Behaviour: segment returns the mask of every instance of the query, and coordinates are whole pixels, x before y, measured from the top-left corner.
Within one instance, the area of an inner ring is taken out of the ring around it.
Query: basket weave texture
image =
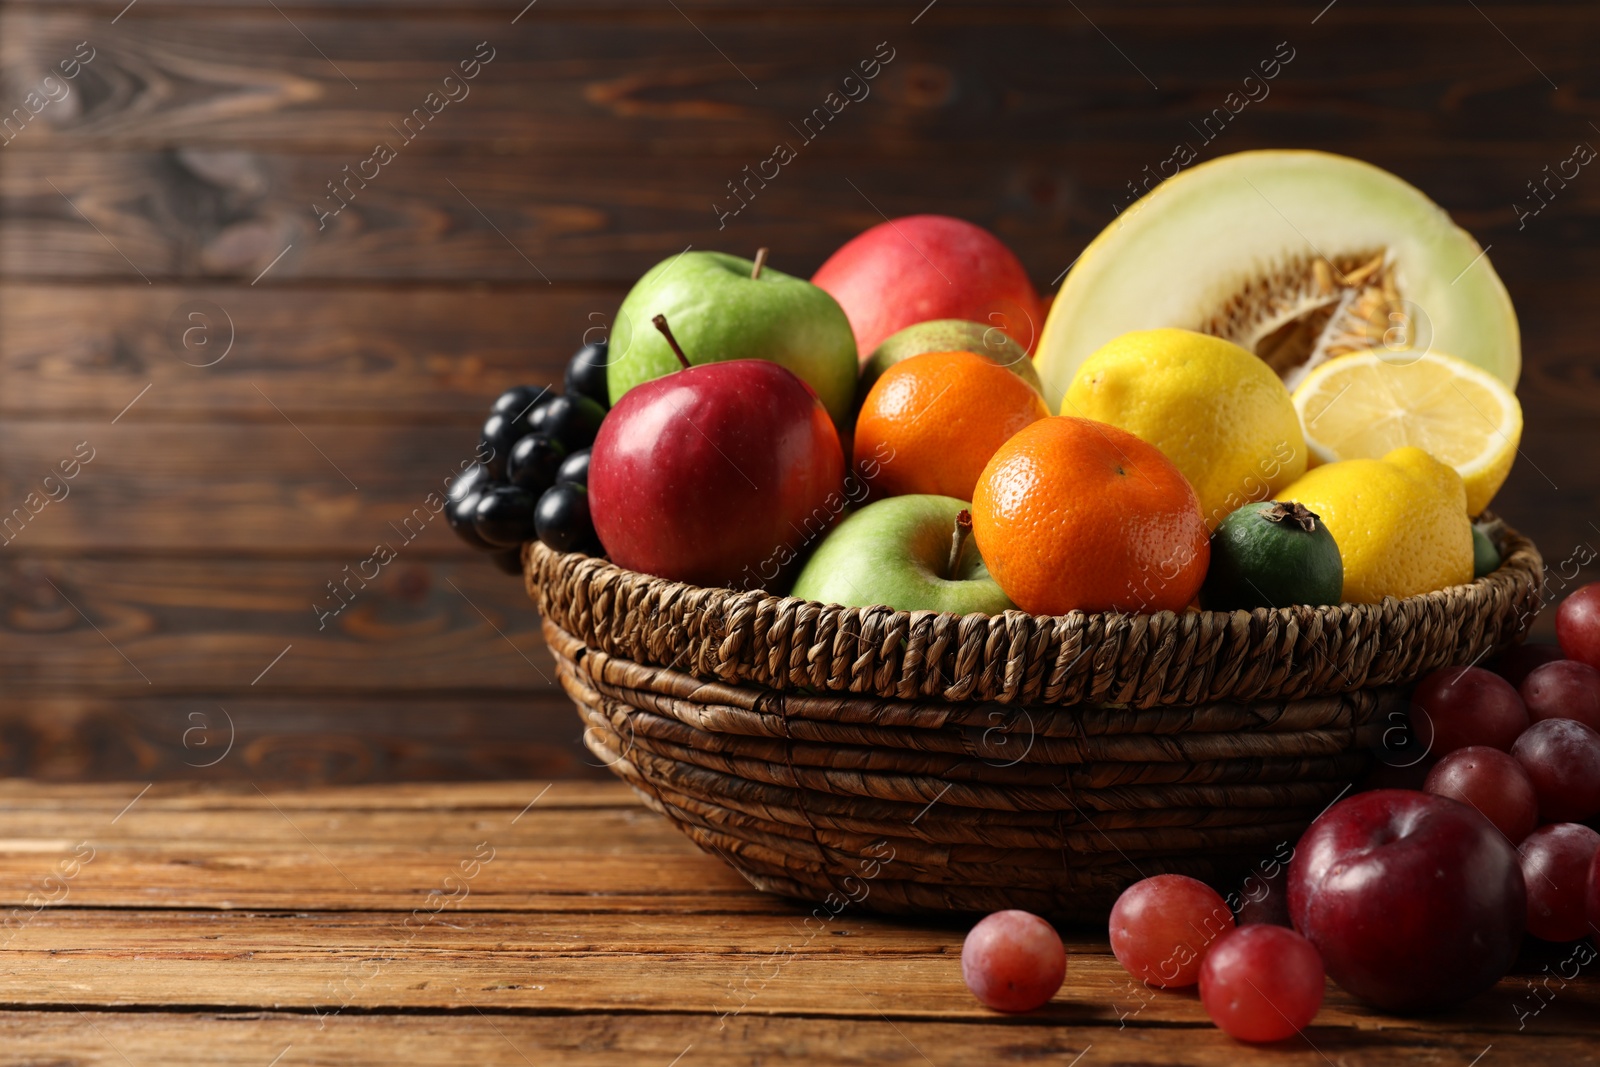
[[[702,847],[716,852],[761,889],[808,899],[889,912],[979,911],[1018,906],[1068,920],[1101,921],[1121,888],[1141,876],[1172,871],[1216,881],[1291,845],[1318,811],[1365,774],[1376,735],[1399,722],[1405,708],[1395,689],[1438,667],[1473,661],[1518,641],[1540,606],[1543,564],[1532,542],[1505,528],[1500,570],[1471,584],[1383,604],[1223,613],[959,616],[825,605],[757,592],[687,586],[530,543],[524,569],[563,685],[585,719],[587,746]]]

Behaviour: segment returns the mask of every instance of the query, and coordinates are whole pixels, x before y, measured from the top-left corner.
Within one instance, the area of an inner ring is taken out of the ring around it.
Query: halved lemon
[[[1498,378],[1463,360],[1432,350],[1364,351],[1338,357],[1315,367],[1292,395],[1312,458],[1321,462],[1365,458],[1378,459],[1398,447],[1417,446],[1458,471],[1466,488],[1468,514],[1481,514],[1504,482],[1515,458],[1523,424],[1520,405],[1511,389]]]

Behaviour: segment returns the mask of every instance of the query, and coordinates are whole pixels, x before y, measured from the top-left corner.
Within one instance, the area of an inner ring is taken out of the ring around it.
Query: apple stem
[[[661,332],[684,369],[689,369],[692,365],[669,327],[665,314],[658,314],[653,317],[652,321],[656,328]]]
[[[969,511],[964,509],[958,513],[955,519],[947,570],[947,580],[958,580],[960,562],[966,541],[972,530],[972,519]]]
[[[763,247],[758,249],[753,263],[753,267],[751,275],[752,280],[759,280],[762,271],[765,265],[769,252],[769,248]]]

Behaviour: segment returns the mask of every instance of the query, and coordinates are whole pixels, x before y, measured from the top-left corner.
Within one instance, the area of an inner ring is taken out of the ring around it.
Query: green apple
[[[1010,370],[1042,394],[1042,382],[1025,348],[997,327],[960,319],[940,319],[913,324],[889,336],[874,350],[862,368],[855,402],[857,410],[874,383],[891,366],[910,357],[930,352],[965,351],[975,353]]]
[[[900,611],[930,610],[963,614],[997,614],[1014,607],[989,573],[971,537],[967,502],[939,495],[905,495],[878,500],[849,516],[823,540],[801,571],[790,595],[808,600],[859,607],[885,605]]]
[[[756,358],[783,365],[813,389],[838,426],[849,421],[859,362],[850,323],[834,298],[809,282],[766,267],[753,277],[754,262],[720,252],[690,251],[657,264],[638,281],[622,303],[612,332],[607,380],[610,402],[614,406],[632,387],[680,370],[680,363],[662,335],[651,324],[654,316],[663,314],[692,364]]]

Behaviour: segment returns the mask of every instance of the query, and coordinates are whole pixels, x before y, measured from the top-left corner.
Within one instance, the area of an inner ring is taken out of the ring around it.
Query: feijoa
[[[1483,577],[1498,569],[1501,563],[1501,556],[1493,541],[1479,524],[1473,524],[1472,529],[1474,579]]]
[[[1266,501],[1247,504],[1226,516],[1212,533],[1210,563],[1200,596],[1206,610],[1227,611],[1260,607],[1276,608],[1297,605],[1328,605],[1340,603],[1343,583],[1342,560],[1334,538],[1317,515],[1299,503]]]

